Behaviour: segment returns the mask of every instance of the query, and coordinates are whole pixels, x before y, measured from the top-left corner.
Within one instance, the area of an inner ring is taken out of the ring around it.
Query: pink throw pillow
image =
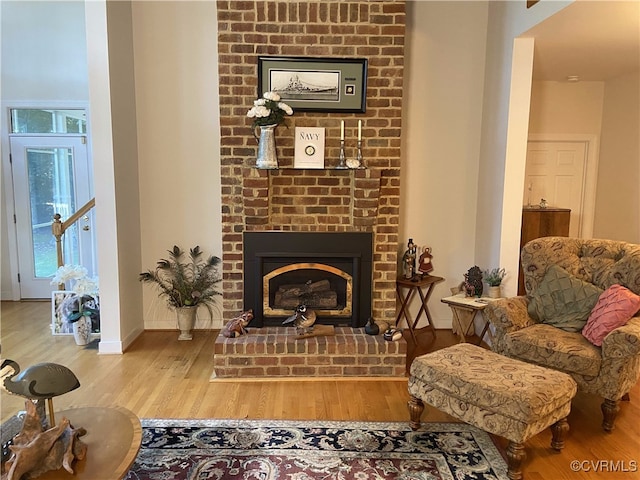
[[[593,344],[600,347],[604,338],[613,330],[624,325],[637,313],[640,308],[640,297],[626,288],[618,284],[614,284],[601,294],[589,317],[585,326],[582,331],[583,336]]]

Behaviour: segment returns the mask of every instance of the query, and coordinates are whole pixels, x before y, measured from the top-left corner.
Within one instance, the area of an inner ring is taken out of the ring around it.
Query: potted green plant
[[[489,298],[499,298],[501,295],[500,289],[501,283],[506,274],[505,268],[494,268],[490,270],[488,269],[483,271],[483,279],[489,286]]]
[[[215,297],[222,294],[217,288],[222,279],[219,269],[221,259],[215,256],[211,256],[204,260],[202,251],[198,245],[189,250],[188,259],[185,260],[186,253],[179,246],[174,246],[172,250],[168,250],[169,258],[159,260],[155,269],[142,272],[139,276],[140,282],[153,284],[158,288],[160,297],[164,297],[170,307],[176,309],[180,332],[179,340],[191,340],[197,311],[200,306],[206,307],[209,313],[210,318],[213,318],[213,306]]]

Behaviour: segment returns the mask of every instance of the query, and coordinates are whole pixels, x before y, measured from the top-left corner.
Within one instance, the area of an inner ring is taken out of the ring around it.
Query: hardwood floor
[[[103,406],[118,405],[129,409],[141,418],[238,418],[261,419],[311,419],[408,422],[406,380],[293,379],[258,381],[211,380],[213,344],[218,331],[196,331],[192,342],[177,342],[177,332],[157,331],[144,332],[124,355],[98,355],[96,346],[77,347],[71,337],[50,335],[50,304],[46,302],[1,302],[1,335],[2,359],[11,358],[24,367],[40,362],[53,362],[67,365],[80,378],[81,388],[53,400],[56,410],[88,405]],[[640,418],[640,386],[636,385],[631,393],[631,402],[623,402],[613,433],[607,435],[601,428],[600,398],[579,392],[574,401],[569,421],[571,427],[564,450],[558,453],[549,448],[551,433],[545,430],[526,443],[527,458],[523,464],[525,480],[562,479],[640,479],[637,464],[640,460],[640,436],[636,433]],[[449,330],[439,330],[435,341],[428,331],[418,331],[418,347],[413,347],[409,339],[409,358],[453,344],[456,340]],[[1,391],[0,396],[2,422],[24,407],[24,399]],[[451,417],[427,406],[422,422],[455,421]],[[582,462],[580,470],[573,473],[570,463],[575,460]],[[495,439],[502,451],[506,448],[506,440]]]

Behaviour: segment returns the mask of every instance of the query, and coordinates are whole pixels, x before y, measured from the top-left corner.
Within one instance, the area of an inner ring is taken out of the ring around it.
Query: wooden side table
[[[449,297],[442,298],[441,302],[448,304],[452,311],[453,315],[452,329],[453,333],[459,335],[461,343],[466,342],[466,336],[472,335],[475,330],[474,320],[478,312],[482,311],[491,299],[486,298],[466,297],[463,292]],[[478,345],[482,342],[484,335],[488,332],[491,339],[492,337],[488,320],[484,319],[485,323],[481,332]]]
[[[75,428],[82,427],[87,430],[87,434],[79,438],[88,446],[86,458],[80,461],[76,461],[71,465],[76,474],[72,475],[62,468],[58,470],[47,472],[37,478],[41,480],[118,480],[123,478],[129,470],[138,453],[141,444],[142,434],[142,428],[139,419],[130,411],[120,407],[107,408],[101,407],[85,407],[56,412],[56,417],[60,419],[67,417]]]
[[[415,333],[415,329],[423,313],[425,314],[428,325],[435,337],[436,333],[428,307],[428,302],[433,290],[435,284],[444,280],[445,278],[429,275],[417,276],[412,279],[408,279],[401,277],[396,280],[396,292],[401,304],[396,320],[396,328],[404,317],[412,337],[415,344],[417,344]],[[408,311],[409,304],[417,291],[421,301],[421,305],[416,317],[412,320]]]

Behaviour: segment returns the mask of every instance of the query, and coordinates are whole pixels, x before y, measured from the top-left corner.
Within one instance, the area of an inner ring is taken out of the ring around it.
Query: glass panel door
[[[27,137],[11,137],[12,166],[14,177],[14,188],[19,261],[21,298],[48,298],[55,287],[50,285],[50,278],[57,268],[56,242],[51,229],[54,214],[59,213],[63,222],[91,198],[91,190],[86,147],[83,137]],[[86,267],[93,276],[95,268],[93,244],[92,212],[68,229],[63,237],[64,264],[80,264]]]
[[[30,198],[30,222],[32,231],[34,267],[33,275],[37,278],[44,278],[52,276],[57,268],[57,257],[55,245],[52,241],[51,220],[56,212],[64,218],[68,218],[76,209],[73,179],[73,150],[69,148],[26,148],[27,170]],[[75,225],[72,232],[65,233],[65,263],[78,263],[78,253],[77,242],[73,242],[73,237],[77,238],[77,229]]]

